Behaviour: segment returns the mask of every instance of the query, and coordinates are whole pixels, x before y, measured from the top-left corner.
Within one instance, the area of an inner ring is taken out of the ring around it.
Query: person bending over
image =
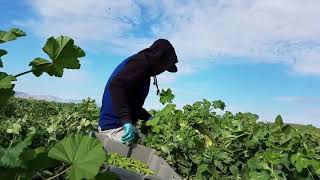
[[[178,71],[176,64],[178,62],[175,50],[171,43],[165,39],[158,39],[149,47],[125,59],[122,63],[118,65],[109,78],[104,91],[100,113],[99,126],[99,132],[109,137],[110,138],[123,143],[130,143],[134,140],[136,132],[135,131],[135,123],[139,120],[149,120],[153,117],[142,107],[149,92],[150,82],[151,77],[153,77],[157,88],[157,95],[159,92],[156,76],[166,71],[174,73]]]

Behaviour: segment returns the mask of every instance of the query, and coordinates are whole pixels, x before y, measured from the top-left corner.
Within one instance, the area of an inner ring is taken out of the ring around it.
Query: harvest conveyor
[[[130,146],[125,145],[111,139],[99,133],[95,133],[95,136],[102,142],[105,149],[108,152],[116,153],[125,157],[131,158],[142,162],[148,165],[149,169],[156,173],[153,175],[145,175],[137,173],[136,172],[117,167],[108,165],[106,168],[107,170],[116,174],[123,180],[179,180],[183,180],[171,167],[164,159],[156,155],[156,151],[152,148],[136,144],[133,144]]]

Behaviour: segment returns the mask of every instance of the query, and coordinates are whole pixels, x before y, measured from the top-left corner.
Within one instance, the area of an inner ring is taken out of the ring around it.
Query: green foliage
[[[71,166],[70,171],[68,174],[68,177],[73,180],[76,180],[84,178],[91,178],[97,175],[100,167],[104,161],[105,152],[104,152],[102,144],[96,139],[94,139],[88,136],[75,135],[71,135],[55,145],[49,152],[49,157],[68,163]]]
[[[3,148],[0,145],[0,179],[52,179],[56,178],[81,179],[85,178],[94,179],[110,178],[111,179],[118,179],[116,175],[108,172],[100,172],[100,168],[103,167],[103,163],[105,159],[106,154],[100,142],[92,137],[75,134],[77,135],[72,135],[59,142],[49,151],[45,147],[40,147],[33,149],[29,148],[33,135],[28,135],[23,141],[19,142],[13,147]],[[67,177],[65,174],[68,172]]]
[[[13,123],[12,126],[13,127],[8,128],[7,131],[8,134],[14,134],[18,135],[19,134],[21,129],[21,125],[17,123]]]
[[[218,101],[214,101],[212,102],[212,106],[217,109],[224,110],[225,106],[225,103],[223,101],[219,100]]]
[[[2,49],[0,49],[0,68],[4,67],[3,66],[3,63],[1,59],[1,57],[7,54],[7,51],[6,51]]]
[[[13,89],[14,87],[14,83],[13,85],[12,81],[16,81],[16,77],[15,77],[4,72],[0,72],[0,109],[6,103],[9,98],[10,97],[14,95]],[[8,31],[4,31],[0,30],[0,44],[3,43],[17,39],[19,37],[25,36],[26,34],[22,31],[21,30],[16,28],[13,28]],[[3,66],[3,62],[1,58],[3,56],[7,54],[7,51],[2,49],[0,49],[0,68],[4,67]]]
[[[15,28],[13,28],[8,31],[4,31],[0,30],[0,43],[3,43],[17,39],[19,37],[26,36],[25,32],[22,31],[22,30]]]
[[[119,180],[118,176],[116,174],[109,172],[104,172],[106,173],[101,173],[97,175],[94,179],[95,180]]]
[[[74,40],[69,37],[65,36],[61,36],[57,38],[50,37],[47,41],[42,50],[51,58],[52,62],[42,58],[35,58],[28,66],[32,66],[31,70],[18,74],[14,76],[8,74],[4,72],[0,72],[0,110],[7,103],[8,99],[14,95],[14,85],[12,82],[17,80],[16,78],[25,74],[33,72],[34,75],[38,77],[45,72],[51,76],[62,77],[64,69],[80,69],[80,63],[78,58],[84,57],[85,53],[82,49],[74,44]],[[8,31],[0,31],[0,43],[3,43],[14,40],[22,36],[27,36],[22,30],[15,28]],[[7,54],[7,51],[0,49],[0,68],[4,67],[1,57]]]
[[[183,107],[183,109],[176,109],[175,105],[171,103],[167,104],[163,109],[153,114],[155,118],[145,124],[151,129],[146,132],[145,145],[155,148],[177,171],[181,175],[186,178],[197,179],[305,179],[320,179],[320,171],[320,131],[312,126],[306,126],[303,128],[295,128],[284,123],[281,116],[277,116],[274,123],[267,123],[259,122],[257,115],[249,113],[241,113],[233,114],[227,111],[221,115],[217,114],[215,109],[225,109],[225,105],[221,100],[211,102],[204,100]]]
[[[320,175],[320,134],[319,130],[311,126],[295,128],[284,123],[281,116],[277,117],[274,123],[267,123],[259,122],[257,115],[249,113],[241,113],[233,114],[227,111],[223,114],[217,114],[216,110],[224,107],[223,101],[197,101],[191,105],[186,105],[181,109],[177,109],[174,104],[168,103],[162,110],[153,111],[154,119],[146,122],[146,137],[143,143],[158,150],[159,154],[171,164],[182,177],[193,179],[318,179]],[[99,110],[94,101],[88,99],[79,104],[67,103],[60,103],[12,98],[0,113],[1,122],[0,127],[0,145],[7,148],[12,141],[12,148],[24,141],[28,133],[34,132],[32,144],[20,154],[18,167],[1,169],[0,178],[16,177],[17,173],[21,177],[27,177],[40,175],[47,178],[60,174],[59,177],[66,178],[72,166],[71,160],[53,159],[48,156],[48,150],[61,140],[73,133],[87,134],[91,131],[96,130],[97,122],[99,115]],[[135,171],[144,174],[152,174],[145,164],[113,154],[106,155],[102,157],[109,164]],[[69,145],[60,147],[59,150],[82,149],[80,146],[70,145],[73,141],[69,140]],[[92,178],[97,179],[110,176],[96,171],[98,175]],[[36,166],[40,161],[43,166]]]
[[[12,168],[17,167],[21,167],[21,161],[20,156],[24,150],[25,149],[31,144],[32,140],[32,135],[29,135],[25,140],[13,147],[3,148],[0,145],[0,167],[10,167]]]
[[[20,169],[7,168],[4,170],[0,168],[0,179],[13,179],[18,175],[22,177],[37,176],[38,172],[43,177],[47,177],[54,176],[62,172],[61,177],[65,177],[65,173],[70,171],[71,167],[65,166],[71,163],[57,160],[48,157],[48,150],[58,144],[62,140],[69,135],[76,132],[78,136],[87,135],[83,138],[87,138],[88,133],[96,130],[97,123],[99,116],[99,109],[93,100],[89,99],[84,100],[80,103],[76,104],[72,103],[65,103],[49,102],[41,100],[36,100],[16,98],[11,98],[4,108],[0,112],[0,119],[2,122],[0,125],[0,146],[5,147],[9,146],[10,142],[17,144],[21,143],[28,133],[33,132],[33,137],[32,144],[21,153],[21,165]],[[110,156],[104,153],[101,161],[105,161],[105,156],[110,157],[106,160],[109,164],[142,173],[151,174],[146,165],[134,160],[116,155]],[[99,179],[107,177],[116,178],[114,174],[106,173],[99,173],[94,179]],[[82,143],[86,148],[80,147],[75,148],[84,151],[88,146]],[[71,150],[63,146],[62,150]],[[91,158],[85,153],[84,157]],[[67,142],[75,142],[70,140]]]
[[[136,172],[147,175],[154,175],[155,173],[149,169],[147,165],[137,160],[134,160],[130,158],[123,157],[117,154],[113,153],[108,153],[107,158],[106,156],[107,160],[108,164],[109,164],[126,169],[135,171]]]
[[[51,76],[62,77],[64,69],[79,69],[80,67],[79,58],[84,57],[86,53],[82,49],[75,45],[74,46],[74,41],[70,38],[66,36],[61,36],[57,38],[50,37],[43,48],[43,50],[50,58],[53,61],[51,62],[42,58],[36,58],[28,65],[32,66],[33,73],[37,77],[41,75],[45,72]]]
[[[264,123],[258,121],[259,116],[251,113],[240,113],[234,114],[227,111],[220,115],[215,110],[225,110],[225,103],[220,100],[211,102],[206,100],[196,102],[191,105],[186,105],[180,110],[171,102],[175,97],[170,89],[161,91],[160,102],[166,106],[158,111],[152,110],[153,119],[139,126],[146,136],[142,143],[157,150],[162,157],[182,176],[188,179],[277,179],[320,179],[320,130],[310,126],[293,126],[285,124],[281,116],[277,116],[274,123]],[[84,51],[74,43],[72,39],[66,36],[61,36],[57,38],[50,37],[42,49],[48,55],[50,60],[39,57],[30,62],[31,70],[15,75],[0,71],[0,179],[83,179],[116,179],[115,175],[107,172],[101,172],[104,160],[110,164],[145,174],[154,174],[146,166],[140,162],[113,154],[106,155],[100,142],[86,135],[96,129],[99,114],[99,109],[93,100],[88,99],[79,104],[67,103],[60,103],[14,98],[10,98],[14,93],[14,83],[18,77],[31,72],[37,77],[45,73],[51,76],[61,77],[65,69],[80,69],[80,58],[85,56]],[[26,34],[17,28],[6,31],[0,31],[0,43],[11,41]],[[2,56],[6,55],[7,51],[0,49],[0,68],[3,68]]]
[[[89,99],[85,100],[80,104],[48,102],[41,100],[28,100],[17,98],[11,98],[6,107],[0,110],[0,119],[2,123],[0,125],[0,145],[7,146],[14,133],[16,137],[16,141],[23,138],[30,132],[35,131],[34,139],[32,145],[32,147],[44,146],[49,148],[56,142],[63,139],[67,135],[72,133],[87,134],[92,131],[96,130],[99,114],[99,109],[93,100]]]
[[[85,56],[85,52],[79,47],[74,44],[74,40],[66,36],[61,36],[57,38],[50,37],[42,49],[49,57],[51,61],[39,57],[30,62],[31,70],[15,75],[10,75],[5,72],[0,72],[0,179],[63,179],[67,177],[70,179],[81,179],[85,178],[96,179],[118,179],[116,175],[108,172],[99,172],[102,166],[106,155],[100,142],[97,140],[80,134],[87,134],[96,129],[99,110],[94,101],[90,99],[85,100],[79,104],[65,103],[60,103],[12,98],[14,94],[14,86],[13,81],[16,81],[18,77],[32,72],[37,77],[41,75],[45,72],[51,76],[62,77],[64,69],[79,69],[81,65],[79,59]],[[0,31],[0,43],[11,41],[26,35],[23,31],[15,28],[8,31]],[[2,56],[6,55],[7,51],[0,49],[0,69],[3,65]],[[78,134],[68,136],[74,133]],[[68,176],[64,175],[68,172]]]
[[[51,169],[58,166],[59,167],[60,162],[56,160],[49,157],[47,149],[43,147],[39,147],[35,149],[28,149],[28,151],[25,151],[23,155],[24,158],[23,159],[25,162],[25,166],[27,167],[27,171],[32,172],[43,171],[49,169]]]
[[[6,103],[10,96],[11,96],[15,93],[13,93],[14,84],[11,82],[16,81],[16,78],[13,76],[7,74],[3,72],[0,72],[0,108]]]
[[[171,103],[172,103],[173,98],[174,100],[174,95],[172,93],[171,89],[166,89],[168,90],[162,90],[160,94],[160,101],[162,104]]]

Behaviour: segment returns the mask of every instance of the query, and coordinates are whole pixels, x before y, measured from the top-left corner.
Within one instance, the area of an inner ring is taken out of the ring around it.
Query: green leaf
[[[18,174],[20,169],[14,168],[1,168],[0,166],[0,179],[3,180],[15,180],[17,175]]]
[[[30,61],[29,66],[32,66],[32,70],[34,75],[37,77],[41,76],[45,68],[47,68],[51,63],[52,65],[52,63],[44,59],[40,58],[36,58],[31,62]]]
[[[23,31],[17,28],[12,28],[10,31],[15,34],[16,37],[19,37],[26,36],[26,33]]]
[[[13,76],[7,74],[3,72],[0,72],[0,89],[9,89],[13,87],[12,81],[16,81],[16,78]]]
[[[42,50],[51,58],[52,62],[41,58],[37,58],[32,61],[28,66],[32,66],[33,73],[37,76],[39,76],[45,72],[51,76],[62,77],[64,69],[79,69],[81,65],[78,58],[84,57],[85,53],[82,49],[74,44],[74,40],[66,36],[61,36],[57,38],[51,37],[50,36]]]
[[[49,157],[68,163],[71,167],[68,177],[73,180],[76,180],[84,178],[91,178],[95,176],[98,172],[100,167],[104,161],[105,156],[105,152],[101,143],[96,139],[86,136],[75,134],[77,135],[72,135],[64,139],[55,145],[49,152]]]
[[[2,109],[9,99],[9,98],[13,96],[14,94],[13,88],[9,89],[0,89],[0,109]]]
[[[26,149],[20,156],[21,160],[24,162],[30,161],[31,160],[35,158],[36,156],[36,154],[34,150],[32,149]]]
[[[232,165],[230,166],[229,167],[230,171],[234,176],[238,176],[239,174],[239,170],[237,166]]]
[[[16,78],[13,76],[7,74],[3,72],[0,72],[0,109],[4,106],[10,97],[14,95],[14,90],[13,92],[14,84],[12,84],[12,81],[16,81]]]
[[[169,150],[168,146],[163,145],[163,146],[160,147],[163,152],[169,154],[170,154],[170,150]]]
[[[210,179],[208,178],[213,176],[209,169],[209,168],[208,164],[202,164],[197,167],[196,175],[196,179],[203,180],[208,179]]]
[[[206,135],[204,135],[205,142],[205,146],[208,148],[212,146],[213,144],[212,140]]]
[[[283,125],[283,121],[281,116],[279,115],[278,115],[275,120],[275,126],[278,127],[282,127]]]
[[[49,157],[47,152],[37,154],[34,158],[30,160],[25,163],[26,166],[29,171],[37,171],[44,170],[49,168],[56,167],[59,163],[58,161]]]
[[[215,101],[211,102],[213,103],[213,106],[214,108],[224,110],[225,106],[226,107],[224,102],[220,100]]]
[[[171,90],[170,88],[166,90],[166,91],[162,89],[162,90],[160,94],[160,101],[162,104],[171,103],[175,96],[173,95]]]
[[[21,158],[23,161],[25,166],[28,170],[29,172],[45,170],[49,168],[56,167],[60,162],[56,160],[49,157],[48,156],[48,151],[43,147],[39,147],[35,149],[29,149],[22,153]]]
[[[283,158],[283,155],[281,153],[271,149],[267,149],[263,155],[265,160],[265,161],[269,162],[273,164],[277,164],[282,162]]]
[[[302,170],[306,168],[310,165],[312,165],[312,164],[311,160],[307,159],[308,158],[303,157],[303,154],[299,153],[292,155],[291,159],[291,163],[295,166],[298,172],[302,172]]]
[[[206,164],[202,164],[198,166],[197,169],[197,174],[201,174],[207,171],[208,171],[208,165]]]
[[[21,129],[21,125],[17,123],[13,123],[10,129],[9,127],[7,130],[7,133],[11,134],[15,134],[18,135],[19,134]]]
[[[1,57],[7,54],[7,51],[6,51],[2,49],[0,49],[0,68],[4,67],[3,66],[3,63],[1,59]]]
[[[151,120],[148,120],[146,123],[147,126],[155,126],[159,123],[160,119],[159,117],[156,117]]]
[[[8,167],[12,168],[17,167],[21,167],[22,163],[20,156],[23,152],[32,142],[33,135],[28,135],[26,139],[23,141],[17,144],[15,147],[5,148],[0,147],[0,167]]]
[[[116,180],[120,179],[115,173],[109,172],[105,172],[101,174],[99,174],[93,179],[96,180]]]
[[[221,161],[214,160],[214,162],[215,166],[217,166],[221,171],[225,168],[224,167]]]
[[[270,179],[269,175],[265,172],[250,172],[249,174],[250,180],[268,180]]]
[[[14,40],[19,37],[26,36],[25,32],[22,31],[22,30],[15,28],[13,28],[8,31],[0,31],[0,43],[4,43],[5,42]]]

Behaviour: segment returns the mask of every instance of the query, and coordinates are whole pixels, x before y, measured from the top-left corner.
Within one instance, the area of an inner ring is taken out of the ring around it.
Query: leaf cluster
[[[320,179],[320,134],[319,130],[311,126],[305,126],[298,128],[285,124],[280,115],[275,119],[274,123],[265,123],[258,121],[258,115],[250,113],[240,113],[233,114],[227,111],[222,114],[217,113],[217,108],[223,110],[226,106],[221,100],[212,102],[205,100],[196,102],[191,105],[186,105],[181,109],[177,109],[175,105],[171,103],[171,99],[162,110],[155,112],[154,119],[145,123],[150,129],[147,133],[143,144],[154,148],[159,151],[161,156],[165,158],[176,170],[179,174],[186,178],[197,179],[305,179]]]
[[[6,72],[0,71],[0,109],[4,107],[9,98],[14,95],[14,89],[15,85],[14,83],[18,77],[32,72],[36,77],[41,76],[44,72],[51,76],[59,77],[63,76],[64,69],[80,69],[80,62],[79,58],[85,57],[85,52],[79,47],[75,44],[73,39],[67,36],[60,36],[56,38],[52,37],[48,38],[42,50],[49,56],[49,60],[44,58],[38,57],[33,60],[28,64],[31,66],[31,70],[26,71],[16,75],[9,74]],[[0,30],[0,44],[15,40],[19,37],[26,36],[26,33],[21,30],[16,28],[13,28],[8,31],[4,31]],[[5,49],[0,49],[0,68],[3,68],[4,64],[1,58],[8,53]]]

